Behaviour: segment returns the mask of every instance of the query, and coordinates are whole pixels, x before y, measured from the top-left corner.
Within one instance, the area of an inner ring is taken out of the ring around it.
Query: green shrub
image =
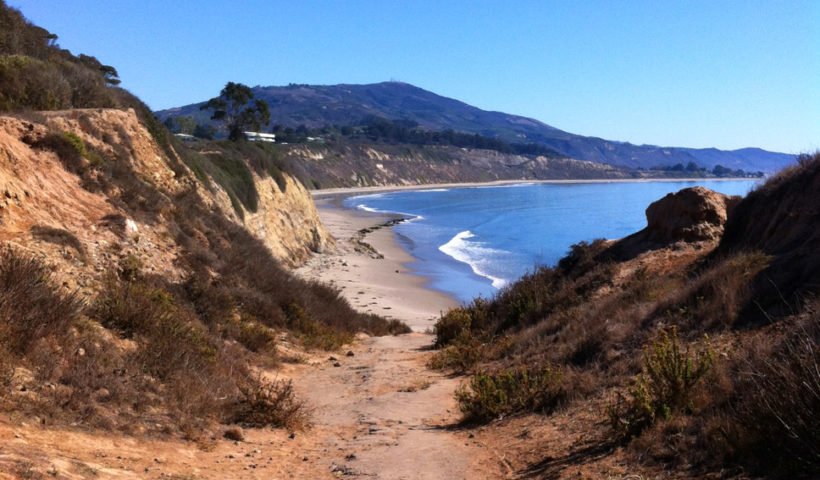
[[[518,369],[505,369],[496,373],[478,372],[471,377],[468,386],[463,385],[456,391],[456,398],[465,421],[472,422],[485,422],[511,414],[523,412],[535,412],[548,413],[554,410],[565,396],[562,386],[562,372],[547,364],[529,371],[525,366]]]
[[[266,350],[272,351],[275,347],[275,335],[273,330],[253,320],[243,318],[239,324],[239,330],[237,340],[248,349],[254,352],[258,352]]]
[[[110,277],[105,280],[103,288],[94,305],[93,313],[103,326],[116,330],[129,339],[136,334],[151,333],[157,325],[173,321],[176,311],[173,296],[161,288],[150,285],[142,281],[129,278],[125,281],[114,277]]]
[[[693,411],[692,398],[693,389],[698,383],[712,368],[714,361],[714,356],[707,337],[693,350],[687,347],[685,351],[681,350],[676,327],[672,327],[670,332],[662,331],[658,338],[644,348],[644,366],[629,394],[628,401],[620,397],[617,404],[609,406],[608,411],[613,427],[617,433],[627,436],[636,435],[659,418],[669,419],[676,412],[684,410]]]
[[[439,348],[446,346],[461,336],[469,334],[472,321],[469,310],[462,308],[455,308],[450,310],[439,319],[434,326],[435,340],[435,346]]]
[[[462,373],[470,370],[484,358],[484,345],[476,338],[465,332],[448,345],[436,352],[430,359],[428,363],[428,367],[438,370],[451,370],[457,373]]]
[[[75,133],[71,131],[65,131],[60,136],[73,147],[76,152],[83,157],[87,155],[87,151],[84,143],[82,139]]]

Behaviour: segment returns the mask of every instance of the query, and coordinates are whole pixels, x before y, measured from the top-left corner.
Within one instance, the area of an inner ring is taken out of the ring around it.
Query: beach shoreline
[[[567,184],[590,183],[637,183],[660,182],[686,182],[709,181],[736,181],[765,180],[761,178],[731,177],[719,178],[650,178],[628,179],[548,179],[544,180],[532,179],[502,180],[483,182],[465,182],[403,185],[390,185],[355,187],[346,187],[312,190],[308,191],[315,199],[329,197],[336,198],[336,206],[341,206],[341,200],[348,197],[362,194],[436,189],[449,188],[460,188],[506,186],[524,184]]]
[[[315,254],[303,265],[295,270],[296,274],[305,279],[321,281],[336,287],[355,309],[363,313],[372,313],[404,321],[416,332],[430,331],[441,314],[460,304],[453,296],[428,287],[429,280],[414,273],[407,265],[415,260],[399,243],[392,228],[383,224],[403,217],[399,215],[365,212],[341,207],[341,197],[322,197],[314,199],[321,220],[327,230],[337,241],[335,250]],[[372,230],[365,233],[364,229]]]

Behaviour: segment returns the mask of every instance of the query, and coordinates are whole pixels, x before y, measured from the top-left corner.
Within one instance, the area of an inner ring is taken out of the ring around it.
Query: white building
[[[243,132],[248,140],[251,141],[267,142],[274,143],[275,141],[275,134],[271,133],[265,133],[245,131]]]

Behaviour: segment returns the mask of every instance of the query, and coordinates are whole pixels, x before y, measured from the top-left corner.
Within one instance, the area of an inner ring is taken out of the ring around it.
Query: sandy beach
[[[341,207],[339,201],[344,196],[337,192],[334,196],[316,197],[315,201],[321,220],[330,233],[337,239],[337,250],[315,255],[295,272],[304,278],[320,280],[333,285],[340,289],[353,307],[363,312],[379,314],[388,318],[400,319],[409,325],[414,331],[421,332],[431,329],[441,313],[459,304],[449,295],[425,287],[427,280],[413,273],[406,265],[414,260],[397,242],[393,230],[388,227],[379,228],[357,239],[372,246],[375,251],[357,251],[356,235],[360,230],[377,226],[397,217],[388,215],[362,212]]]

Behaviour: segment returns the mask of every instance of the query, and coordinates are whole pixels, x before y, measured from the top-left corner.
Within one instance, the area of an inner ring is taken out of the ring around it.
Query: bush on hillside
[[[805,314],[775,346],[770,352],[761,352],[758,346],[755,354],[746,360],[735,380],[734,398],[728,409],[729,439],[734,448],[736,457],[762,472],[775,472],[785,477],[803,475],[807,473],[820,471],[820,418],[817,414],[820,409],[820,313],[820,302],[814,300],[809,305]]]
[[[694,388],[711,369],[715,358],[707,338],[696,348],[683,350],[677,335],[677,327],[672,327],[669,332],[663,330],[651,344],[644,347],[644,363],[643,370],[630,390],[628,399],[619,398],[619,404],[609,406],[608,412],[614,429],[620,434],[631,436],[639,433],[659,418],[668,419],[676,412],[693,409],[691,397]]]
[[[70,326],[80,315],[82,304],[75,294],[61,293],[55,285],[50,271],[41,260],[22,253],[9,247],[4,247],[0,252],[0,319],[0,349],[5,348],[10,352],[19,355],[25,354],[34,342],[47,336],[60,336],[66,334]]]
[[[482,371],[478,372],[471,377],[468,385],[463,385],[456,391],[456,397],[465,422],[484,422],[512,414],[531,412],[548,413],[554,410],[565,396],[562,386],[562,374],[560,370],[548,364],[529,369],[525,366],[513,369],[506,369],[493,373]]]

